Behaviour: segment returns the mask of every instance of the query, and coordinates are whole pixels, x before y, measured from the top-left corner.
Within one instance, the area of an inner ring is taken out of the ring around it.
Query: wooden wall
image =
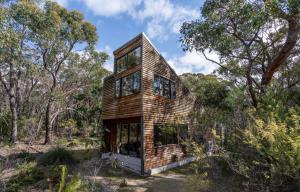
[[[114,74],[108,77],[104,80],[103,103],[103,120],[136,117],[143,117],[144,147],[144,170],[146,174],[151,168],[163,166],[175,161],[183,159],[186,155],[185,150],[179,145],[174,144],[165,146],[154,147],[153,136],[154,136],[153,127],[154,123],[166,123],[187,124],[191,125],[188,116],[192,109],[194,104],[195,98],[183,84],[172,68],[167,63],[161,55],[155,49],[147,38],[142,33],[115,51],[114,54],[115,58],[119,58],[130,51],[139,46],[142,46],[142,65],[137,66],[127,71],[122,72],[118,74]],[[114,97],[115,80],[122,77],[139,70],[141,71],[141,93],[119,98]],[[176,99],[170,99],[160,96],[155,96],[153,93],[153,89],[154,73],[176,82]]]
[[[142,65],[137,65],[137,66],[128,70],[121,72],[117,74],[115,73],[105,79],[104,78],[103,95],[103,119],[105,120],[110,119],[114,119],[134,117],[141,116],[142,114],[142,96],[141,92],[133,94],[128,96],[117,98],[115,96],[115,80],[122,77],[126,76],[132,73],[137,71],[141,71]],[[142,41],[141,37],[137,37],[132,40],[114,52],[115,62],[116,64],[116,59],[121,57],[132,50],[142,45]]]
[[[167,63],[163,57],[157,52],[147,38],[143,37],[143,63],[142,67],[143,91],[143,102],[144,136],[144,169],[146,173],[149,169],[165,165],[177,160],[184,158],[186,154],[184,149],[179,145],[174,144],[165,146],[154,147],[153,137],[154,135],[154,129],[153,125],[156,123],[161,123],[190,124],[188,116],[194,104],[194,97],[182,83],[180,79],[175,72]],[[153,95],[153,83],[155,74],[159,75],[176,82],[176,99],[170,99],[160,96]]]

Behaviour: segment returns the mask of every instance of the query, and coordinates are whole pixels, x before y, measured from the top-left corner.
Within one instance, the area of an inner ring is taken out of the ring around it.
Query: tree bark
[[[18,131],[17,122],[18,117],[17,113],[16,98],[16,93],[15,89],[16,83],[16,74],[14,68],[12,64],[10,64],[9,81],[9,87],[8,91],[10,107],[11,115],[11,139],[14,144],[17,140],[17,135]]]
[[[57,80],[55,74],[50,72],[50,73],[52,77],[52,85],[49,92],[49,97],[46,109],[45,120],[45,127],[46,131],[45,136],[45,140],[44,144],[52,144],[53,138],[52,139],[53,134],[52,123],[51,119],[52,111],[52,106],[54,101],[53,94],[57,85]]]
[[[268,85],[271,82],[273,75],[278,69],[287,59],[290,55],[293,48],[294,48],[296,44],[299,39],[300,30],[300,26],[299,21],[298,22],[299,17],[293,17],[288,20],[288,26],[289,26],[287,38],[285,43],[282,48],[272,62],[268,64],[266,71],[263,75],[262,78],[261,85],[266,86],[264,85]]]
[[[45,140],[44,144],[51,144],[53,140],[52,139],[52,124],[51,120],[52,106],[52,98],[50,98],[50,100],[48,102],[46,110],[45,119],[45,132],[46,130],[45,136]]]
[[[18,131],[17,124],[17,114],[16,101],[14,95],[10,95],[9,98],[10,103],[11,117],[11,140],[14,144],[17,140],[17,135]]]

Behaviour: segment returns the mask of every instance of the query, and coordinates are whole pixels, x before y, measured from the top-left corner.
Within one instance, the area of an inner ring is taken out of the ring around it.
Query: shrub
[[[71,165],[75,163],[75,160],[71,152],[63,148],[59,147],[52,149],[46,153],[41,156],[38,160],[38,163],[41,165],[47,166],[48,165],[59,165],[63,164],[67,165]]]
[[[22,152],[17,154],[16,157],[17,159],[21,159],[25,161],[25,162],[29,162],[35,160],[35,156],[32,154],[26,151],[22,151]]]

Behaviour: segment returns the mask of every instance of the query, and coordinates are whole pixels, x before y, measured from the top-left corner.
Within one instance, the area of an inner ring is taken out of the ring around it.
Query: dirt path
[[[174,173],[170,173],[168,174],[159,174],[141,179],[127,179],[128,186],[126,187],[121,188],[117,191],[124,192],[185,192],[187,191],[186,186],[186,176],[181,174]]]

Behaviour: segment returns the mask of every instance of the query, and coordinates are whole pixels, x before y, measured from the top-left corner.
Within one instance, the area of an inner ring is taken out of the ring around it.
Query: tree
[[[298,0],[284,1],[265,1],[261,0],[257,1],[233,0],[234,1],[224,0],[207,0],[202,9],[202,19],[184,23],[181,29],[181,40],[184,50],[195,50],[203,53],[206,58],[221,67],[220,73],[226,76],[235,82],[241,84],[246,85],[252,101],[252,105],[257,107],[259,100],[256,95],[266,92],[266,86],[270,84],[275,73],[282,67],[287,66],[290,61],[295,62],[299,62],[299,46],[297,43],[300,37],[300,3]],[[205,50],[215,51],[220,57],[219,61],[212,60],[205,55]]]
[[[30,42],[27,41],[29,37],[30,33],[26,24],[18,22],[16,18],[16,12],[13,7],[9,1],[7,2],[1,2],[0,13],[0,26],[1,30],[0,33],[1,38],[0,43],[0,82],[9,98],[9,103],[11,114],[11,138],[12,142],[17,141],[18,129],[17,121],[20,110],[21,100],[20,85],[21,87],[21,77],[25,72],[27,68],[30,68],[31,62],[28,58],[31,54],[31,47]]]
[[[68,11],[54,2],[46,1],[43,5],[43,7],[39,6],[37,2],[33,1],[22,1],[15,4],[14,8],[17,21],[22,24],[27,26],[33,32],[31,37],[32,46],[36,51],[36,65],[40,66],[40,67],[48,78],[49,82],[46,82],[47,86],[46,95],[45,124],[46,133],[45,138],[45,143],[52,143],[53,119],[53,106],[55,102],[60,81],[59,76],[64,65],[66,65],[66,61],[76,46],[84,47],[85,50],[92,50],[97,40],[96,28],[91,24],[85,21],[81,13],[74,11]]]

